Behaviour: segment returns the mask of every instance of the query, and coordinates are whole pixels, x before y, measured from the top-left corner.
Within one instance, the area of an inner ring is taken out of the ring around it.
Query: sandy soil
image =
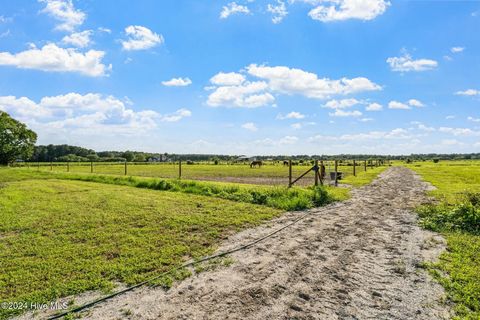
[[[94,308],[83,314],[84,319],[443,319],[449,318],[448,306],[441,302],[445,299],[442,287],[433,282],[423,269],[419,268],[420,262],[434,260],[446,245],[442,237],[420,229],[415,225],[416,217],[412,212],[413,207],[427,200],[425,195],[428,185],[420,181],[419,177],[406,168],[392,167],[381,174],[379,178],[370,185],[354,190],[351,200],[310,211],[310,216],[285,230],[249,249],[233,254],[234,263],[227,267],[221,267],[195,275],[177,284],[166,292],[159,288],[142,288],[117,297]],[[302,212],[290,212],[260,227],[244,231],[231,237],[219,250],[229,249],[264,235],[298,217]]]

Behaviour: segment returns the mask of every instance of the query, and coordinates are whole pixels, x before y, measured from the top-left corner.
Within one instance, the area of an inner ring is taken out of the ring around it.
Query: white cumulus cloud
[[[166,81],[162,81],[162,84],[165,86],[170,86],[179,87],[188,86],[193,83],[192,82],[189,78],[173,78],[170,80]]]
[[[77,27],[83,24],[83,23],[86,18],[86,14],[80,10],[76,9],[73,4],[71,0],[40,0],[38,2],[45,3],[45,8],[41,12],[45,13],[51,16],[61,23],[56,26],[56,30],[67,31],[71,32]]]
[[[64,37],[63,37],[62,41],[63,43],[72,45],[76,47],[83,48],[88,46],[92,43],[91,38],[93,31],[91,30],[87,30],[85,31],[73,33]]]
[[[235,2],[231,2],[224,6],[220,14],[220,19],[225,19],[234,14],[250,14],[250,9],[246,6],[240,5]]]
[[[224,86],[234,86],[242,84],[245,80],[245,77],[241,74],[233,72],[228,73],[220,72],[211,78],[210,81],[213,85]]]
[[[320,1],[305,1],[308,2],[321,4],[310,11],[309,15],[312,19],[324,22],[340,21],[352,19],[365,20],[371,20],[384,13],[390,4],[388,1],[380,0],[324,0]]]
[[[161,44],[165,42],[163,36],[155,33],[149,29],[143,26],[137,26],[131,25],[125,28],[125,32],[127,36],[126,40],[121,41],[123,49],[128,51],[133,50],[146,50]]]
[[[288,14],[288,12],[286,6],[284,2],[280,0],[277,0],[276,4],[268,4],[267,9],[268,12],[272,14],[272,21],[275,25],[276,24],[280,23]]]
[[[306,116],[302,114],[299,112],[293,111],[285,115],[279,114],[277,117],[277,119],[281,120],[290,119],[304,119],[305,117]]]
[[[428,59],[413,59],[412,56],[408,54],[404,54],[403,56],[399,57],[391,57],[386,60],[390,67],[392,71],[398,72],[425,71],[434,69],[438,66],[438,62],[434,60]]]
[[[6,65],[13,66],[24,69],[33,69],[54,72],[75,72],[94,77],[100,76],[104,76],[111,66],[107,67],[101,62],[106,52],[94,50],[90,50],[84,53],[78,51],[72,48],[61,48],[54,44],[48,44],[39,49],[34,47],[24,51],[14,54],[7,52],[0,52],[0,65]]]
[[[473,96],[480,95],[480,90],[472,89],[468,89],[463,91],[458,91],[454,94],[458,95],[469,96]]]
[[[351,107],[360,103],[362,103],[356,99],[352,98],[348,99],[336,100],[331,100],[327,102],[324,106],[325,108],[336,109],[343,109]]]

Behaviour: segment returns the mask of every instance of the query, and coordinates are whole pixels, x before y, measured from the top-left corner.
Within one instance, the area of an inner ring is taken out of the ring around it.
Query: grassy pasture
[[[432,162],[416,162],[407,166],[419,173],[425,181],[432,183],[437,189],[429,192],[439,200],[438,205],[419,208],[420,221],[425,227],[441,233],[446,237],[448,247],[446,252],[442,254],[438,262],[427,266],[434,276],[445,288],[451,300],[455,303],[456,319],[480,319],[480,206],[474,194],[480,192],[480,161],[441,161],[436,164]]]
[[[288,184],[289,168],[280,164],[269,164],[265,165],[260,168],[250,168],[248,164],[221,164],[217,165],[200,163],[189,165],[184,162],[182,165],[182,178],[189,179],[200,180],[205,179],[226,180],[229,178],[259,178],[260,180],[252,180],[254,184],[258,183],[267,184]],[[128,175],[147,177],[170,178],[178,178],[179,174],[179,167],[178,163],[127,163]],[[125,167],[123,163],[100,163],[94,163],[93,168],[94,173],[120,175],[124,174]],[[69,169],[71,173],[91,173],[91,168],[90,163],[69,163]],[[310,164],[292,166],[292,172],[294,179],[302,174],[313,165]],[[338,171],[343,172],[345,177],[353,176],[353,165],[339,164]],[[67,163],[53,163],[53,171],[63,172],[67,171]],[[50,163],[41,163],[39,167],[39,171],[51,171]],[[327,173],[334,170],[334,163],[326,160],[325,165]],[[363,163],[357,163],[356,172],[360,173],[364,171]],[[313,183],[314,177],[314,173],[309,173],[304,179]],[[30,170],[37,170],[37,165],[34,163],[30,163]],[[21,164],[21,166],[27,166],[27,164]],[[266,179],[263,183],[260,179]]]
[[[0,271],[0,302],[24,301],[41,303],[91,290],[111,290],[116,283],[133,284],[183,263],[186,259],[199,257],[211,252],[228,235],[276,216],[285,210],[304,209],[348,198],[348,189],[329,187],[315,188],[268,186],[126,176],[110,174],[69,173],[57,171],[8,168],[0,168]],[[365,173],[359,173],[358,180],[348,183],[357,186],[369,183],[383,168],[376,168]],[[169,278],[161,279],[160,284],[169,285],[172,281],[188,276],[188,271],[182,271]],[[0,313],[0,318],[6,318],[21,311],[2,309]]]

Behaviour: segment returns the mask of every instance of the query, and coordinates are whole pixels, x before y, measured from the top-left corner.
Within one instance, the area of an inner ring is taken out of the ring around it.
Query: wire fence
[[[286,161],[259,161],[239,163],[225,163],[180,161],[172,162],[19,162],[13,166],[38,171],[121,175],[159,178],[216,181],[266,185],[309,185],[321,183],[334,184],[336,180],[341,180],[352,175],[356,175],[375,167],[389,164],[389,161],[379,160],[360,161],[356,160],[320,160],[300,162],[301,161],[284,160]],[[295,180],[301,176],[299,180]]]

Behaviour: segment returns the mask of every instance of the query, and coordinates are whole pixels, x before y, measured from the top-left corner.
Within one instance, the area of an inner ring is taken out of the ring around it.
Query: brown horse
[[[250,168],[255,168],[257,165],[260,169],[263,164],[263,162],[262,161],[256,160],[257,161],[252,161],[250,165]]]

